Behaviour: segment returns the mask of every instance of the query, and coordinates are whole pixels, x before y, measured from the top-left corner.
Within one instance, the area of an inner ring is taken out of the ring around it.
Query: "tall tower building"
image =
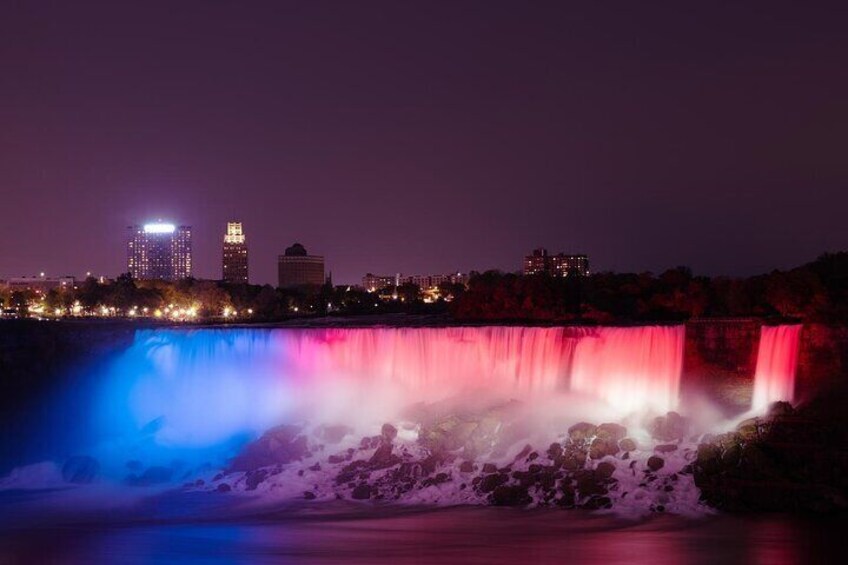
[[[242,223],[240,222],[228,222],[226,234],[224,235],[222,264],[223,280],[227,282],[236,283],[248,283],[248,249]]]
[[[158,222],[149,224],[128,226],[127,249],[128,271],[134,279],[156,279],[174,281],[190,277],[192,270],[192,258],[191,227]]]
[[[310,256],[302,244],[296,243],[286,249],[284,255],[278,256],[278,277],[279,287],[320,286],[325,283],[324,272],[324,256]]]

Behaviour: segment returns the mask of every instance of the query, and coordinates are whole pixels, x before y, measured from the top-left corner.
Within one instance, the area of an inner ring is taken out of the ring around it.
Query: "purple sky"
[[[117,273],[125,269],[124,226],[159,217],[194,226],[196,275],[220,277],[220,243],[227,219],[242,218],[251,246],[251,281],[274,282],[277,255],[295,240],[326,258],[337,282],[355,282],[367,271],[416,273],[495,268],[518,270],[522,256],[534,246],[589,253],[594,270],[655,270],[684,263],[703,274],[748,274],[805,262],[824,252],[848,248],[848,40],[846,11],[776,3],[671,2],[647,7],[640,2],[542,4],[482,2],[208,2],[5,2],[0,9],[0,275]]]

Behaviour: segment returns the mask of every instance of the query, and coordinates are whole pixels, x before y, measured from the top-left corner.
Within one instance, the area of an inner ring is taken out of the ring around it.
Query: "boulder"
[[[646,465],[651,471],[655,472],[664,467],[665,463],[664,458],[657,456],[651,456],[647,461]]]
[[[251,471],[263,467],[274,465],[287,464],[305,457],[309,454],[306,436],[300,435],[301,428],[293,425],[281,425],[267,431],[257,440],[247,445],[241,453],[231,462],[230,471]]]
[[[481,492],[486,493],[494,491],[498,486],[502,485],[508,481],[508,476],[505,474],[495,473],[486,476],[481,480],[478,487]]]
[[[339,444],[345,437],[353,432],[353,429],[345,425],[327,425],[321,427],[318,435],[321,440],[328,444]]]
[[[683,439],[687,434],[689,424],[687,420],[675,412],[669,412],[664,416],[660,416],[653,419],[648,428],[652,438],[668,442]]]
[[[696,477],[716,474],[721,470],[722,466],[721,456],[722,452],[718,446],[711,443],[703,443],[698,446],[697,455],[694,467]]]
[[[627,434],[627,430],[624,426],[614,423],[605,423],[598,426],[596,433],[596,437],[614,442],[616,443],[621,440],[624,439]]]
[[[494,489],[490,497],[491,504],[498,506],[525,506],[531,503],[533,499],[529,496],[527,487],[515,485],[500,485]]]
[[[563,448],[561,444],[554,442],[549,447],[547,451],[548,458],[552,460],[556,460],[560,459],[563,453]]]
[[[381,429],[381,436],[384,442],[390,443],[396,438],[398,434],[398,430],[392,425],[388,423],[384,423]]]
[[[778,401],[771,404],[768,409],[767,413],[767,417],[771,418],[775,418],[780,417],[789,416],[793,415],[795,411],[793,407],[789,402],[782,401]]]
[[[84,484],[91,483],[98,474],[100,466],[97,460],[89,456],[71,456],[64,464],[62,468],[62,477],[67,482],[78,484]]]
[[[736,428],[736,432],[741,440],[752,440],[759,437],[760,421],[758,418],[749,418],[739,423]]]
[[[581,470],[574,474],[576,491],[581,498],[594,495],[603,495],[607,493],[606,481],[592,470]]]
[[[605,496],[592,496],[579,507],[589,510],[607,509],[612,508],[612,502],[610,498]]]
[[[600,437],[596,437],[592,442],[589,451],[589,458],[597,460],[609,455],[615,455],[619,450],[617,441],[611,439],[603,439]]]
[[[400,462],[400,458],[392,453],[392,447],[391,443],[385,443],[379,446],[368,462],[369,467],[373,469],[381,469],[390,467]]]
[[[634,439],[630,438],[624,438],[619,441],[618,445],[621,450],[628,452],[633,451],[637,449],[637,444]]]
[[[358,500],[365,500],[370,498],[372,493],[371,487],[367,484],[363,484],[357,486],[352,490],[351,495],[352,498]]]
[[[568,430],[568,435],[571,440],[576,441],[586,441],[595,436],[597,429],[595,425],[585,422],[581,422],[572,426]]]
[[[266,469],[258,469],[253,471],[248,472],[245,478],[246,490],[251,491],[255,490],[258,486],[260,484],[267,478],[269,474]]]
[[[597,478],[604,480],[611,478],[616,468],[614,464],[605,460],[604,462],[599,463],[595,470],[595,474]]]

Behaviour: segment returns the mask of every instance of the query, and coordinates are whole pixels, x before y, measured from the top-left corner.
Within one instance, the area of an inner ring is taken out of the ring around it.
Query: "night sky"
[[[97,273],[113,276],[125,269],[124,227],[158,218],[194,226],[196,275],[219,278],[221,240],[227,219],[242,219],[251,245],[251,282],[274,282],[277,255],[295,240],[325,257],[336,282],[357,282],[366,271],[415,273],[520,268],[522,256],[534,247],[589,254],[595,270],[653,270],[684,264],[701,274],[748,274],[793,266],[825,252],[848,248],[848,20],[844,10],[815,8],[809,4],[693,2],[657,4],[592,2],[543,4],[480,2],[48,2],[7,0],[0,5],[0,275]]]

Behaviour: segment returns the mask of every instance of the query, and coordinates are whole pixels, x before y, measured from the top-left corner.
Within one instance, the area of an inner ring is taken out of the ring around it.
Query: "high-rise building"
[[[375,275],[372,273],[367,273],[362,279],[362,287],[367,291],[372,292],[386,288],[400,286],[400,274],[394,275]]]
[[[286,249],[284,255],[278,256],[278,279],[279,287],[286,288],[302,286],[319,286],[325,284],[324,263],[324,256],[309,256],[303,245],[296,243]]]
[[[150,224],[129,226],[127,242],[128,271],[134,279],[156,279],[174,281],[190,277],[192,270],[192,256],[191,227],[159,222]]]
[[[545,248],[534,249],[531,255],[525,256],[524,265],[524,275],[546,274],[555,277],[563,277],[575,275],[584,276],[588,276],[589,272],[589,265],[588,256],[584,254],[568,254],[560,253],[556,255],[550,255]]]
[[[228,222],[226,234],[224,235],[222,264],[223,280],[227,282],[236,283],[248,283],[248,249],[245,236],[241,222]]]

